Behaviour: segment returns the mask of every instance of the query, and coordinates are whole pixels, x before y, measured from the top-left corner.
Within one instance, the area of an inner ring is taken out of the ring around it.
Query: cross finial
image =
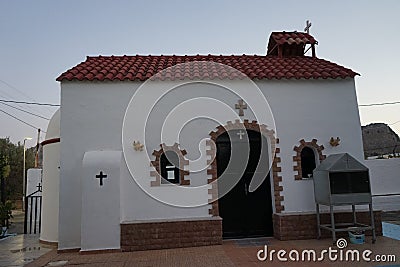
[[[306,26],[304,30],[307,34],[309,34],[310,26],[311,28],[312,24],[308,19],[306,22]]]

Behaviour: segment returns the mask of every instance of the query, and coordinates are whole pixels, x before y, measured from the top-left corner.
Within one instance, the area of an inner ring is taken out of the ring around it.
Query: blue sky
[[[358,98],[360,104],[400,101],[398,81],[400,54],[397,47],[400,43],[400,36],[397,32],[400,25],[400,1],[264,1],[229,1],[225,0],[185,1],[125,1],[79,0],[40,1],[1,0],[0,5],[0,99],[5,99],[52,103],[59,103],[60,94],[59,83],[54,80],[62,72],[84,60],[89,55],[182,54],[265,54],[269,34],[273,31],[303,31],[306,19],[312,21],[311,34],[319,41],[317,56],[350,68],[361,74],[356,80]],[[396,132],[400,134],[400,104],[377,107],[360,107],[362,125],[373,122],[389,123]],[[36,137],[36,130],[0,113],[0,137],[9,136],[13,142],[21,141],[25,136]],[[37,118],[0,104],[0,109],[43,129],[47,128],[47,121]],[[23,109],[48,117],[54,112],[55,108],[18,105]],[[28,145],[35,144],[33,139]]]

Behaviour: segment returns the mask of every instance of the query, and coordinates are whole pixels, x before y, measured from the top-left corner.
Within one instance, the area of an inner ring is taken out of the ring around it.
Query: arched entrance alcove
[[[207,173],[213,175],[209,182],[213,184],[210,193],[213,197],[211,204],[210,214],[221,217],[223,226],[223,238],[238,238],[260,236],[273,236],[273,222],[272,217],[274,212],[278,213],[284,209],[282,204],[283,198],[279,193],[284,189],[280,185],[282,179],[279,175],[280,169],[277,164],[280,162],[278,145],[279,140],[275,138],[275,134],[273,130],[268,130],[266,125],[260,125],[255,121],[249,123],[246,119],[244,122],[236,121],[235,123],[229,122],[224,126],[217,127],[218,130],[210,133],[211,139],[208,143],[210,147],[207,154],[211,155],[210,168]],[[243,161],[246,161],[244,170],[229,169],[229,173],[226,173],[226,167],[230,160],[233,153],[240,153],[242,146],[247,146],[250,150]],[[220,190],[218,189],[221,185],[219,181],[213,182],[223,174],[228,179],[232,178],[237,180],[236,185],[226,194],[219,199]],[[265,178],[255,191],[249,190],[250,185],[256,176]],[[242,138],[245,130],[247,134],[246,138]],[[236,148],[232,150],[232,143]],[[259,168],[255,168],[260,161]]]

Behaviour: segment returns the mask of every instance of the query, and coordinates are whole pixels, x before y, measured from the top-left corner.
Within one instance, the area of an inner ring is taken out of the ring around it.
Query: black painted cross
[[[95,177],[100,179],[100,186],[103,186],[103,179],[108,177],[107,176],[105,173],[104,175],[102,171],[100,171],[100,174],[96,175],[97,176]]]
[[[238,99],[238,104],[235,104],[235,109],[239,109],[239,116],[244,116],[244,109],[247,109],[247,104],[242,100],[244,99],[240,99],[239,101]]]

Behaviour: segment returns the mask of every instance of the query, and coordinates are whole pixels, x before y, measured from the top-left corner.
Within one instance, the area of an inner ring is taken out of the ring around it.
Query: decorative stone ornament
[[[145,146],[138,141],[134,141],[133,144],[133,148],[134,146],[135,151],[143,151],[143,147]]]
[[[247,109],[247,104],[243,101],[245,100],[242,99],[238,100],[238,104],[235,104],[235,109],[238,109],[239,111],[239,116],[244,116],[244,109]]]
[[[336,147],[336,146],[340,145],[340,139],[338,136],[337,138],[331,137],[329,142],[332,147]]]

